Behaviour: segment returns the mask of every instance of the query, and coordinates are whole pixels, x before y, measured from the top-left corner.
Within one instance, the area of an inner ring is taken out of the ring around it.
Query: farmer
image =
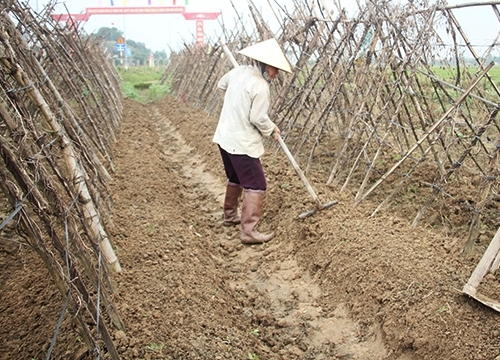
[[[246,244],[259,244],[270,241],[274,236],[274,232],[266,234],[257,231],[256,226],[260,218],[267,185],[259,157],[264,153],[263,136],[272,136],[276,141],[281,130],[269,119],[268,113],[270,102],[270,93],[268,81],[274,79],[280,69],[291,73],[291,67],[276,40],[273,38],[242,49],[239,53],[252,59],[252,65],[237,66],[222,77],[218,83],[218,89],[225,92],[223,107],[213,140],[218,145],[228,180],[226,190],[224,205],[224,216],[223,225],[228,226],[236,225],[241,223],[241,243]],[[244,195],[241,216],[238,216],[238,205],[244,189]]]

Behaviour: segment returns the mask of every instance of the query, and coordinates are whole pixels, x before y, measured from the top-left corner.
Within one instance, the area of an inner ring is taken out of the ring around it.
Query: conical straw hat
[[[285,71],[291,73],[292,71],[290,65],[282,51],[278,43],[275,38],[271,38],[271,39],[260,42],[245,48],[239,51],[239,53],[246,56],[266,64]]]

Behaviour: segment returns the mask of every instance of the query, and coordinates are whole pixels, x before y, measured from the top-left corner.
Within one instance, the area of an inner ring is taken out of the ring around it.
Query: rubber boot
[[[233,226],[241,223],[240,215],[238,217],[238,207],[242,192],[243,189],[241,185],[230,182],[228,182],[226,189],[224,204],[224,215],[223,226]]]
[[[245,189],[241,215],[241,242],[244,244],[261,244],[269,241],[275,236],[274,232],[266,234],[261,233],[256,230],[257,224],[261,216],[263,203],[266,191]]]

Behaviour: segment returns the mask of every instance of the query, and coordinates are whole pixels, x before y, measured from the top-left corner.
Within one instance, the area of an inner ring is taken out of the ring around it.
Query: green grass
[[[157,84],[152,84],[149,88],[148,87],[147,96],[150,101],[155,101],[160,99],[164,97],[170,93],[171,89],[170,84],[163,85]]]
[[[434,73],[437,77],[446,81],[451,81],[455,79],[457,75],[456,71],[458,70],[454,67],[449,67],[445,68],[437,66],[433,66],[432,69]],[[500,66],[493,66],[488,73],[497,84],[500,80]],[[481,71],[478,66],[467,66],[460,69],[463,75],[464,70],[472,77],[476,74]]]
[[[171,89],[170,83],[163,84],[159,84],[159,80],[163,77],[164,69],[158,67],[154,68],[141,66],[139,67],[130,67],[126,69],[122,67],[118,67],[117,70],[121,79],[121,86],[124,97],[136,100],[143,103],[146,103],[159,100],[169,94]]]
[[[156,67],[136,66],[134,67],[130,67],[126,69],[123,67],[117,67],[117,70],[124,82],[128,82],[135,85],[150,82],[155,82],[161,79],[164,72],[164,68]]]

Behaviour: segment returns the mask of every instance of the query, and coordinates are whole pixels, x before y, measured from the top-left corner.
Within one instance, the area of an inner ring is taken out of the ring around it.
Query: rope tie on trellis
[[[50,81],[50,77],[46,74],[43,76],[43,80],[40,82],[38,82],[42,85],[46,85],[45,84]]]
[[[51,356],[53,350],[55,346],[57,337],[64,318],[65,313],[68,306],[71,292],[71,288],[69,288],[66,295],[66,298],[57,323],[55,332],[52,339],[50,346],[47,352],[46,359],[47,360],[49,360]]]
[[[4,219],[4,220],[0,225],[0,230],[2,230],[17,214],[22,208],[23,206],[22,201],[17,203],[16,204],[14,210],[8,217]]]
[[[432,183],[426,182],[422,182],[422,183],[427,185],[436,190],[451,198],[453,198],[453,196],[442,189],[439,185]]]
[[[32,83],[28,85],[23,87],[7,90],[6,93],[7,94],[20,92],[28,89],[34,87],[34,84]]]
[[[499,176],[491,175],[487,175],[483,176],[485,182],[491,182],[495,181],[498,177]]]
[[[35,160],[46,148],[51,146],[52,144],[58,140],[58,138],[55,138],[47,144],[42,147],[40,151],[33,155],[28,158],[28,160]]]
[[[57,323],[55,331],[52,338],[51,343],[46,355],[46,360],[49,360],[56,343],[57,338],[68,306],[71,294],[71,286],[68,286],[68,290],[66,294],[66,298]],[[71,282],[71,276],[69,262],[69,251],[70,245],[67,215],[78,199],[78,196],[76,196],[65,212],[64,220],[65,226],[65,233],[66,245],[65,258],[67,274],[66,275],[69,281]]]
[[[480,214],[481,212],[482,211],[473,206],[468,203],[468,202],[465,201],[460,204],[462,205],[466,208],[472,212],[474,212],[476,214]]]
[[[16,204],[14,208],[14,211],[6,218],[4,220],[0,225],[0,230],[2,230],[17,214],[21,210],[23,206],[23,202],[27,199],[28,195],[32,192],[31,191],[30,189],[27,194],[19,201]]]
[[[406,127],[391,119],[389,119],[389,122],[394,125],[404,130],[408,131],[411,130],[407,127]]]

